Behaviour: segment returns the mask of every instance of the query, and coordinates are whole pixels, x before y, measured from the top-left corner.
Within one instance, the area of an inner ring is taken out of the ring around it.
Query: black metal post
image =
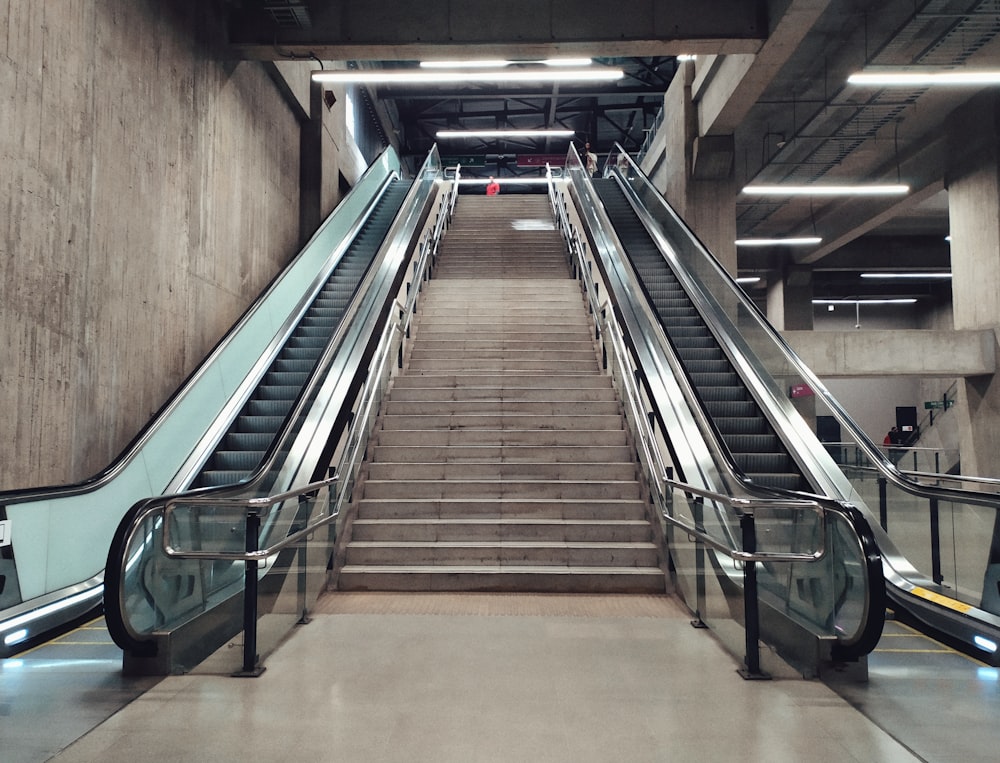
[[[883,530],[887,530],[887,481],[884,477],[880,476],[877,478],[879,494],[879,512],[880,524]]]
[[[704,546],[701,541],[695,540],[695,560],[696,618],[689,623],[696,628],[703,629],[708,627],[703,618],[706,605],[705,556]],[[704,499],[700,496],[694,498],[691,505],[693,518],[695,527],[700,531],[704,531],[703,518]]]
[[[745,668],[738,671],[743,678],[749,680],[769,680],[770,675],[761,671],[760,665],[759,642],[760,633],[759,624],[759,609],[756,562],[744,562],[744,608],[746,649]],[[752,513],[744,513],[740,519],[743,548],[744,552],[752,554],[756,552],[756,544],[755,521]]]
[[[258,580],[257,575],[258,562],[254,559],[245,562],[244,614],[244,635],[243,668],[232,675],[239,677],[257,677],[266,669],[258,664],[257,643]],[[260,517],[256,510],[252,509],[247,511],[245,549],[249,553],[259,550]]]
[[[930,511],[930,534],[931,552],[932,580],[936,583],[940,584],[943,580],[943,576],[941,568],[940,527],[938,499],[929,499]]]

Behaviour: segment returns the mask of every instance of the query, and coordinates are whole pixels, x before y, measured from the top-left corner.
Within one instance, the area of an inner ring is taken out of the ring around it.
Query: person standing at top
[[[500,186],[498,182],[491,176],[488,183],[486,187],[486,196],[493,196],[498,195],[500,190]]]
[[[588,174],[593,176],[597,173],[598,158],[596,154],[592,152],[589,141],[585,145],[583,158]]]

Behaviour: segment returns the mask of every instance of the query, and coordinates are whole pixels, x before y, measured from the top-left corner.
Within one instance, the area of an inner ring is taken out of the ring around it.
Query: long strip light
[[[472,138],[537,137],[550,137],[569,138],[576,134],[574,130],[549,129],[512,129],[474,130],[441,130],[436,133],[437,139]]]
[[[455,60],[451,61],[443,60],[421,61],[419,65],[422,68],[445,69],[480,68],[500,68],[513,65],[524,64],[542,65],[552,67],[583,67],[592,65],[593,61],[589,58],[552,58],[548,59],[522,61],[499,59],[491,59]]]
[[[942,272],[914,272],[910,273],[862,273],[860,277],[868,279],[919,279],[923,280],[934,279],[951,279],[953,274]]]
[[[322,70],[311,73],[314,82],[329,84],[382,84],[415,85],[465,83],[531,83],[554,82],[611,81],[621,79],[624,75],[623,70],[599,67],[586,69],[562,68],[494,70],[478,71],[438,71],[369,69],[361,70]]]
[[[899,87],[924,87],[938,85],[961,86],[979,86],[1000,84],[1000,70],[952,70],[916,71],[904,70],[872,70],[860,72],[850,75],[847,80],[849,84],[862,86]]]
[[[917,302],[917,298],[893,298],[889,299],[816,299],[812,300],[812,304],[819,305],[859,305],[902,304],[912,304]]]
[[[774,245],[797,246],[805,246],[818,244],[822,242],[822,238],[818,237],[788,237],[784,238],[754,238],[738,239],[734,242],[737,246],[754,247],[770,246]]]
[[[814,184],[806,185],[755,185],[751,184],[743,188],[743,193],[757,195],[806,196],[859,196],[882,195],[901,195],[909,192],[909,186],[904,184],[853,184],[831,185]]]

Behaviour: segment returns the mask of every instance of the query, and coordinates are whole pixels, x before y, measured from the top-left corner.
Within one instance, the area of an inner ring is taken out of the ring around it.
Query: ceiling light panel
[[[518,83],[614,81],[624,76],[623,70],[594,67],[585,69],[575,68],[545,67],[547,68],[455,71],[443,70],[389,70],[383,69],[361,70],[322,70],[311,73],[313,81],[328,84],[377,84],[420,85],[466,83]]]

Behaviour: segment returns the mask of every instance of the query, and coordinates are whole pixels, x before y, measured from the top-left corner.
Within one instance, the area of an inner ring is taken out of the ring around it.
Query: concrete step
[[[455,591],[605,593],[663,593],[665,588],[664,574],[659,568],[637,567],[587,567],[581,568],[519,565],[511,566],[490,565],[468,566],[418,566],[408,567],[351,565],[340,570],[339,589],[349,591]]]
[[[568,348],[562,342],[551,348],[523,345],[501,346],[494,348],[483,348],[471,350],[459,344],[450,347],[428,348],[417,342],[408,355],[408,359],[411,364],[427,364],[436,361],[442,362],[461,361],[466,368],[471,363],[485,363],[497,360],[513,362],[531,362],[548,361],[558,368],[558,364],[569,363],[575,368],[584,368],[583,363],[588,364],[589,368],[594,368],[596,361],[595,348],[588,342]]]
[[[445,401],[540,402],[556,400],[574,402],[600,401],[617,403],[617,393],[610,387],[569,387],[556,389],[545,387],[482,387],[414,386],[402,387],[397,385],[389,392],[388,401],[396,403],[400,402]]]
[[[642,519],[628,520],[624,519],[580,520],[517,517],[499,518],[481,518],[464,517],[452,519],[432,518],[356,519],[351,527],[352,541],[399,541],[420,542],[482,540],[503,541],[518,541],[537,540],[573,542],[602,542],[635,543],[650,542],[652,535],[649,523]]]
[[[447,358],[410,359],[406,363],[406,367],[415,372],[431,372],[448,373],[466,370],[474,373],[487,371],[519,373],[529,371],[560,372],[572,371],[581,372],[595,372],[596,358],[572,360],[541,359],[510,357],[490,358],[455,357]]]
[[[590,389],[599,388],[612,389],[612,379],[594,369],[591,373],[582,375],[578,373],[560,373],[548,375],[507,373],[502,376],[492,374],[456,373],[434,374],[410,374],[397,376],[393,381],[393,392],[407,388],[443,387],[461,389],[472,387],[480,388],[491,387],[503,390],[512,389],[538,388],[556,391],[555,395],[562,395],[564,390],[586,388]]]
[[[424,463],[488,463],[493,462],[516,463],[579,463],[593,465],[603,462],[631,462],[634,452],[624,444],[604,446],[598,445],[554,446],[506,446],[494,444],[459,446],[439,446],[419,444],[405,446],[375,445],[369,449],[369,458],[372,463],[401,463],[405,462]]]
[[[616,415],[620,413],[621,407],[617,400],[519,400],[515,399],[441,400],[409,401],[390,399],[383,406],[384,416],[409,415],[453,415],[457,416],[480,415],[516,415],[573,416]]]
[[[601,481],[581,480],[552,480],[540,479],[528,480],[516,479],[394,479],[389,480],[369,479],[364,484],[364,499],[473,499],[477,500],[526,499],[559,500],[575,501],[582,499],[613,500],[628,499],[636,500],[642,498],[643,494],[639,482],[634,479]]]
[[[621,482],[636,479],[636,466],[632,461],[593,463],[568,462],[456,461],[423,462],[407,461],[380,462],[375,461],[367,463],[368,480],[390,481],[395,480],[430,480],[464,482],[473,481],[524,481],[599,482],[614,481]]]
[[[399,519],[416,520],[439,519],[483,520],[528,519],[557,521],[566,520],[590,520],[639,521],[646,520],[646,507],[641,499],[616,496],[606,499],[590,496],[565,500],[557,498],[523,497],[468,498],[464,497],[430,498],[409,497],[376,498],[367,494],[358,503],[357,519],[384,520]]]
[[[657,548],[652,542],[638,543],[546,541],[533,540],[519,541],[440,541],[430,542],[408,541],[352,541],[348,547],[345,565],[410,566],[422,565],[442,566],[469,565],[591,567],[656,567],[658,563]]]
[[[460,429],[501,430],[572,430],[576,429],[593,430],[615,429],[622,425],[622,415],[560,415],[502,414],[425,415],[414,414],[385,416],[382,425],[384,429],[408,430]]]
[[[417,446],[468,446],[481,445],[501,447],[535,446],[544,448],[591,445],[606,446],[627,444],[627,438],[624,430],[605,429],[597,430],[580,429],[572,430],[500,429],[464,429],[408,430],[399,428],[375,430],[371,444],[378,445],[410,447]]]

